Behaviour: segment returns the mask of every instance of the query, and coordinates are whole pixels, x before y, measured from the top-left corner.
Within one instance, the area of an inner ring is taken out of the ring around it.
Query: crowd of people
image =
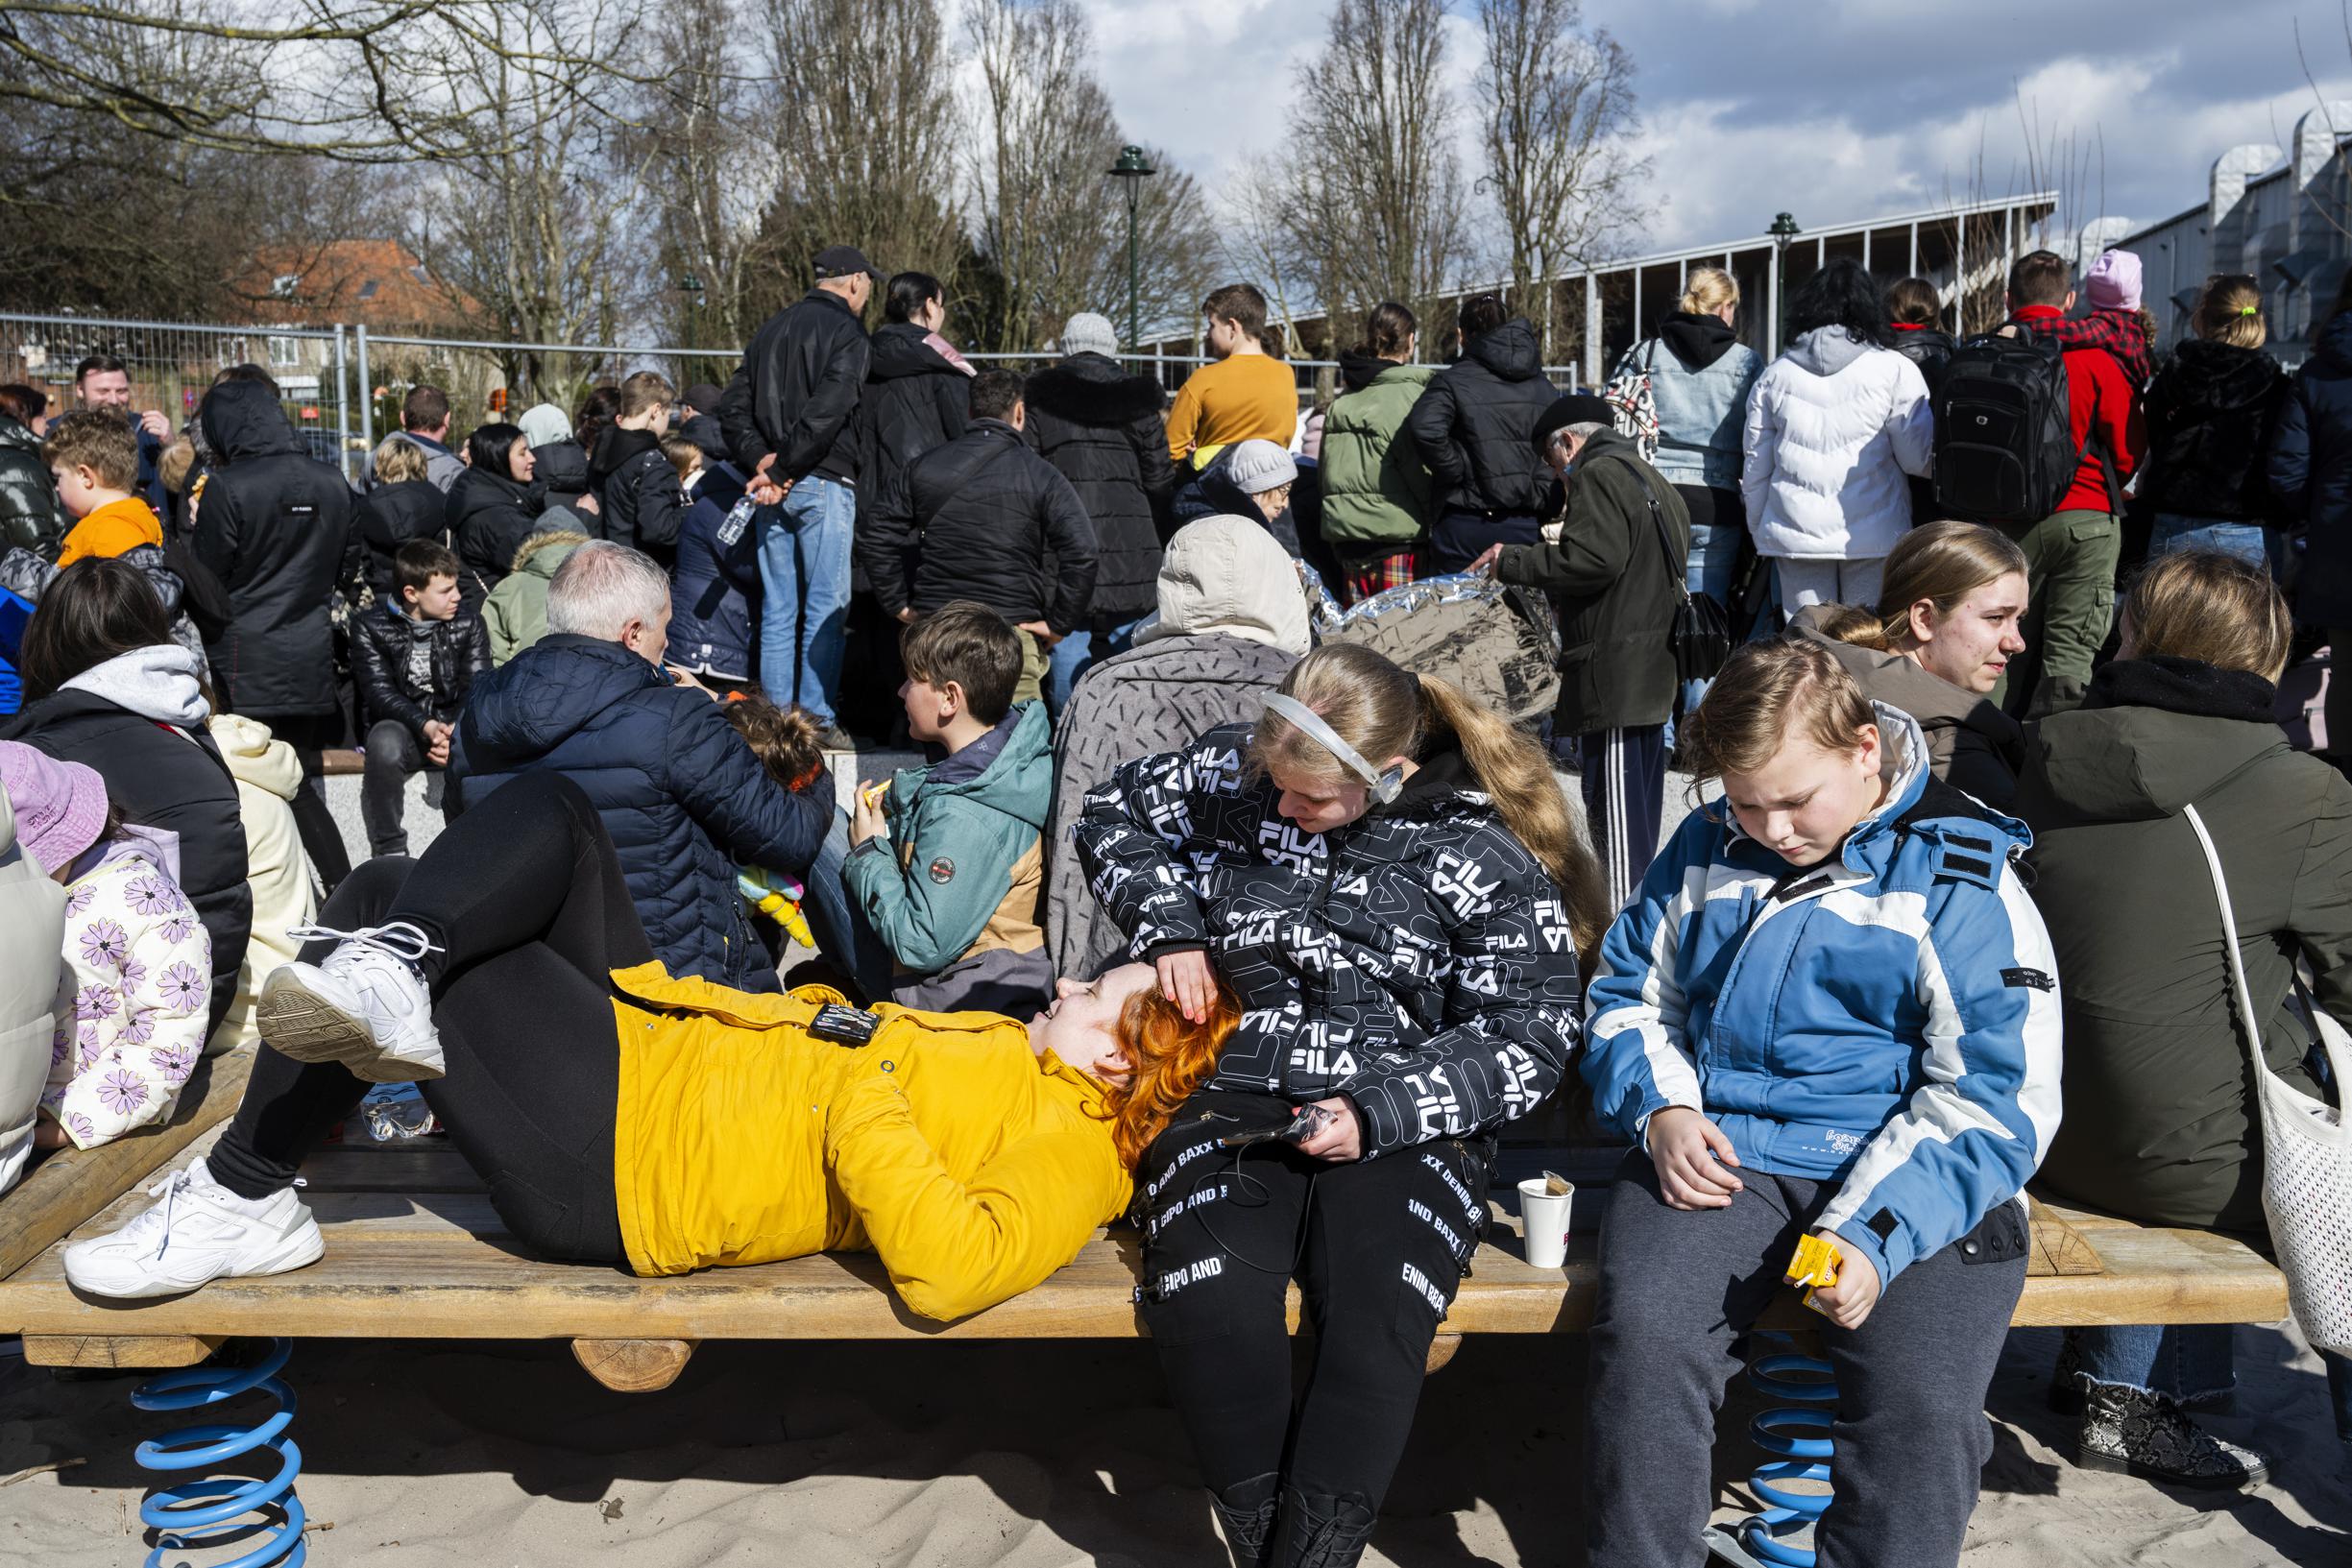
[[[956,351],[939,282],[829,247],[811,293],[759,328],[729,385],[678,388],[655,371],[454,437],[449,397],[421,385],[355,487],[302,450],[263,370],[225,370],[184,433],[133,410],[119,362],[85,361],[73,412],[0,386],[0,646],[13,691],[0,737],[0,1188],[44,1148],[94,1146],[165,1116],[202,1053],[259,1035],[251,1086],[226,1135],[126,1227],[66,1249],[68,1279],[95,1297],[145,1298],[316,1263],[328,1245],[295,1190],[301,1164],[376,1083],[415,1083],[515,1237],[542,1256],[652,1275],[870,1247],[910,1311],[953,1319],[1033,1287],[1123,1216],[1142,1229],[1140,1304],[1236,1563],[1337,1568],[1361,1557],[1411,1429],[1427,1354],[1486,1228],[1497,1136],[1564,1091],[1627,1149],[1601,1229],[1585,1521],[1595,1565],[1685,1558],[1709,1510],[1712,1425],[1740,1343],[1811,1241],[1839,1260],[1811,1295],[1837,1375],[1837,1496],[1817,1532],[1824,1561],[1956,1562],[1990,1441],[1983,1402],[2026,1274],[2025,1185],[2134,1219],[2264,1240],[2263,1151],[2190,808],[2216,827],[2267,1062],[2325,1097],[2300,1009],[2352,1006],[2352,719],[2335,684],[2303,750],[2280,729],[2279,680],[2352,615],[2352,292],[2293,378],[2269,356],[2254,280],[2212,278],[2188,343],[2159,358],[2128,253],[2073,272],[2047,251],[2016,261],[2001,330],[1955,342],[1937,288],[1832,259],[1792,293],[1784,351],[1749,349],[1732,277],[1706,267],[1600,392],[1553,386],[1532,327],[1493,294],[1465,301],[1442,369],[1401,303],[1370,311],[1334,396],[1306,409],[1257,289],[1233,283],[1202,302],[1210,360],[1175,394],[1123,368],[1108,321],[1074,315],[1055,363],[1024,378]],[[2073,1330],[2051,1380],[2085,1462],[2191,1486],[2244,1486],[2269,1462],[2195,1420],[2234,1381],[2226,1326]],[[1515,725],[1450,679],[1331,634],[1321,585],[1358,602],[1433,576],[1500,579],[1540,599],[1559,635],[1559,701],[1547,723]],[[358,742],[368,857],[354,868],[323,804],[321,750]],[[927,761],[838,795],[832,773],[864,736],[923,747]],[[1296,1279],[1316,1330],[1309,1379],[1295,1387],[1284,1297]],[[448,827],[411,860],[404,809],[420,772]],[[1669,761],[1708,797],[1660,843]],[[1684,641],[1704,600],[1730,651],[1694,663]],[[2339,1431],[2352,1443],[2352,1363],[2328,1358]],[[2035,419],[1965,419],[2008,387]]]

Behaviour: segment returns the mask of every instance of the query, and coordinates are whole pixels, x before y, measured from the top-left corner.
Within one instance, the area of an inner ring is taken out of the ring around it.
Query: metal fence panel
[[[134,409],[161,411],[176,429],[187,424],[218,371],[246,362],[263,366],[279,383],[283,410],[313,454],[355,473],[352,386],[344,374],[343,329],[230,326],[0,313],[0,382],[25,384],[48,396],[51,415],[78,406],[74,370],[87,356],[106,353],[125,361]]]

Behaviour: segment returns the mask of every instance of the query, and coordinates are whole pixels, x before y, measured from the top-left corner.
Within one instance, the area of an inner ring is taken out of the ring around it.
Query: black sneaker
[[[837,724],[824,727],[819,730],[817,738],[821,748],[828,753],[844,752],[855,753],[859,748],[856,739]]]
[[[2240,1489],[2267,1479],[2271,1461],[2258,1451],[2217,1438],[2199,1427],[2166,1396],[2110,1385],[2093,1384],[2089,1386],[2075,1450],[2079,1467],[2127,1474],[2160,1484],[2213,1490]]]

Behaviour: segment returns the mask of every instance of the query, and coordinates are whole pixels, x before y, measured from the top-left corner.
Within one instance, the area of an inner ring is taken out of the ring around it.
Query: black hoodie
[[[685,510],[679,473],[662,449],[660,437],[648,429],[628,429],[613,423],[598,433],[586,473],[600,509],[588,529],[597,537],[643,551],[667,568],[672,562]]]
[[[2270,496],[2263,466],[2290,383],[2268,352],[2193,338],[2180,344],[2171,358],[2152,378],[2144,397],[2147,445],[2139,486],[2140,497],[2161,512],[2198,518],[2267,523],[2280,509]]]
[[[1127,374],[1106,356],[1083,351],[1036,373],[1027,380],[1025,439],[1072,485],[1093,524],[1100,552],[1090,613],[1116,623],[1147,614],[1156,607],[1156,585],[1174,474],[1165,431],[1165,394],[1152,376]]]
[[[213,455],[195,519],[195,550],[229,593],[230,625],[205,648],[221,710],[257,716],[328,713],[338,708],[328,605],[338,584],[357,581],[361,567],[353,491],[337,470],[305,455],[272,389],[258,382],[228,382],[208,391],[200,410],[201,425]]]
[[[1462,359],[1435,375],[1405,420],[1404,429],[1419,448],[1443,496],[1445,509],[1495,516],[1536,516],[1540,512],[1553,476],[1532,445],[1537,421],[1559,394],[1541,373],[1540,345],[1533,328],[1524,319],[1515,319],[1468,342]]]
[[[1666,348],[1691,372],[1702,371],[1712,365],[1740,341],[1732,326],[1716,315],[1676,311],[1663,318],[1657,335]]]
[[[882,496],[905,483],[908,469],[920,456],[962,435],[967,428],[970,377],[926,343],[927,330],[909,323],[888,323],[872,334],[865,383],[853,421],[858,470],[859,507],[861,522]]]

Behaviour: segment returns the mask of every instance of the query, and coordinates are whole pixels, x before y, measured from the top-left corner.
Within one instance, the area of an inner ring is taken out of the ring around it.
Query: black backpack
[[[1933,496],[1939,516],[1981,522],[2032,522],[2054,514],[2071,487],[2086,450],[2073,437],[2069,380],[2062,345],[2021,326],[2013,338],[1987,333],[1964,339],[1953,349],[1930,401],[1934,423]]]

